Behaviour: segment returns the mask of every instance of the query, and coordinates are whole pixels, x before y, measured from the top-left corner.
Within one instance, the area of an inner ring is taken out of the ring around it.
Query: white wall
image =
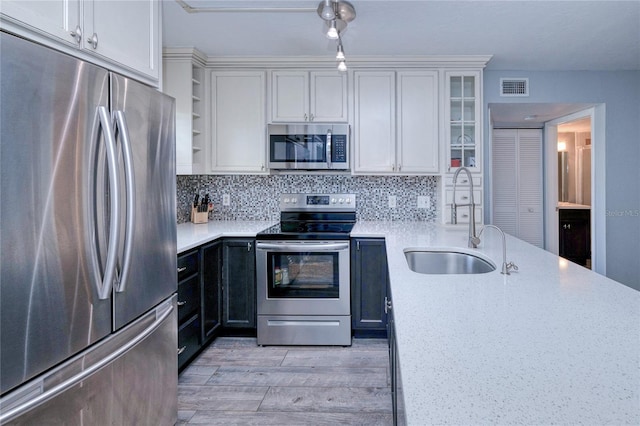
[[[485,118],[488,103],[557,103],[606,104],[606,110],[606,258],[607,276],[640,291],[640,205],[640,71],[615,71],[607,72],[585,71],[562,72],[544,71],[498,71],[486,70],[484,74],[484,102]],[[499,82],[501,77],[525,77],[529,79],[530,96],[521,98],[499,97]],[[485,122],[484,140],[488,141],[490,123]],[[484,159],[489,158],[486,142]]]

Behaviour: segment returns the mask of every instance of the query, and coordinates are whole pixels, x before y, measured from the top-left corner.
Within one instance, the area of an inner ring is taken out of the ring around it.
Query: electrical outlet
[[[228,194],[223,194],[222,201],[223,206],[230,206],[230,195]]]
[[[389,208],[396,208],[397,200],[396,196],[394,195],[389,195],[388,198],[388,204]]]
[[[426,196],[418,196],[417,199],[417,208],[420,209],[427,209],[431,207],[430,197]]]

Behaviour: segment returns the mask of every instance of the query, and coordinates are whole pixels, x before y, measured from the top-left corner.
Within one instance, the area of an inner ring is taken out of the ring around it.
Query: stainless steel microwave
[[[350,170],[349,155],[349,124],[331,124],[268,124],[269,157],[269,168],[277,170]]]

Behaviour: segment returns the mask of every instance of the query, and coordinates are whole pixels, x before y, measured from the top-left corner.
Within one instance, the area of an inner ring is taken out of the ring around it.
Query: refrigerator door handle
[[[99,300],[105,300],[110,298],[112,286],[115,276],[117,261],[118,240],[120,232],[120,222],[118,219],[120,212],[120,192],[115,137],[109,112],[106,106],[98,106],[97,111],[102,131],[104,135],[109,182],[110,198],[110,221],[106,262],[102,278],[102,282],[96,282]],[[97,264],[97,252],[98,248],[94,246],[93,262]],[[99,131],[95,138],[99,138]],[[94,198],[98,195],[94,193]]]
[[[173,303],[168,301],[160,305],[156,309],[156,317],[155,321],[137,335],[116,350],[82,371],[48,390],[34,397],[19,405],[2,412],[0,416],[0,424],[4,424],[16,418],[39,405],[48,401],[72,387],[78,384],[129,351],[155,331],[165,320],[171,314],[174,309]],[[33,387],[33,393],[42,391],[43,385],[42,381],[37,381]]]
[[[135,177],[130,137],[125,115],[123,111],[114,111],[116,126],[119,131],[122,144],[123,162],[125,174],[126,219],[125,222],[125,237],[122,264],[119,281],[116,286],[116,292],[125,292],[127,281],[131,263],[131,254],[133,246],[133,239],[136,209],[135,182]]]

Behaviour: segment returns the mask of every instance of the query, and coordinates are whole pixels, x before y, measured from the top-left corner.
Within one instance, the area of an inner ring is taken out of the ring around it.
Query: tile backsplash
[[[209,175],[177,176],[177,223],[189,222],[190,207],[196,193],[202,197],[208,193],[214,204],[214,208],[210,215],[211,220],[279,220],[279,195],[285,193],[313,192],[320,193],[355,193],[357,197],[357,220],[428,221],[435,221],[437,212],[439,176],[375,176],[282,174],[284,175]],[[417,209],[417,199],[418,195],[430,198],[429,208]],[[388,195],[395,195],[397,200],[396,208],[388,208]],[[223,194],[230,194],[230,206],[222,206]]]

